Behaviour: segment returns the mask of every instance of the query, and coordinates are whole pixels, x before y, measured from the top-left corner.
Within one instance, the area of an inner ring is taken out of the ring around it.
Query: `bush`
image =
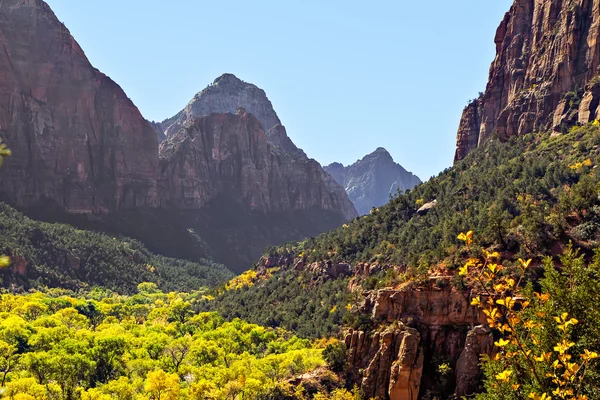
[[[335,372],[343,372],[346,366],[348,351],[346,345],[341,342],[336,343],[327,345],[323,351],[323,357],[326,362],[331,370]]]

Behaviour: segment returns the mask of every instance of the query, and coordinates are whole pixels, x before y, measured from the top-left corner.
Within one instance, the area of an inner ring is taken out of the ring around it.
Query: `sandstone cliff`
[[[170,134],[167,140],[161,144],[161,200],[163,206],[190,209],[203,208],[220,196],[230,197],[252,210],[264,212],[286,212],[316,208],[341,213],[340,221],[351,219],[357,215],[344,193],[331,192],[325,183],[326,175],[316,161],[303,158],[290,158],[275,149],[268,141],[261,124],[253,115],[241,108],[234,114],[211,114],[206,117],[187,121],[179,132]]]
[[[366,156],[352,165],[346,167],[339,163],[334,163],[324,168],[345,189],[360,215],[368,214],[372,208],[381,206],[389,202],[390,196],[395,195],[398,190],[402,192],[409,190],[421,183],[420,179],[395,162],[387,150],[379,148],[372,153]]]
[[[368,312],[377,327],[371,332],[351,331],[346,335],[346,344],[349,350],[349,360],[351,380],[360,385],[368,398],[373,397],[394,400],[414,400],[454,394],[459,397],[472,395],[478,390],[481,376],[479,358],[481,354],[492,353],[493,341],[489,330],[483,326],[485,319],[476,308],[471,306],[468,292],[455,291],[449,286],[440,289],[432,282],[429,288],[406,288],[402,290],[380,290],[372,292],[367,298],[362,312]],[[445,365],[449,367],[448,371],[440,372],[440,366]]]
[[[138,110],[117,84],[90,65],[84,53],[65,26],[60,23],[46,3],[40,0],[3,0],[0,4],[0,42],[3,49],[0,53],[0,134],[10,146],[13,156],[5,164],[0,181],[0,189],[14,203],[20,206],[30,206],[50,201],[73,213],[103,212],[156,204],[157,138]]]
[[[585,123],[599,118],[600,92],[600,32],[600,0],[516,0],[505,16],[496,33],[495,41],[497,52],[490,69],[489,79],[485,93],[466,107],[458,130],[455,160],[461,160],[474,148],[494,136],[502,140],[514,135],[521,135],[537,130],[563,131],[575,123]]]
[[[14,152],[0,172],[0,197],[39,219],[66,222],[82,227],[130,236],[142,240],[151,250],[171,256],[196,259],[201,256],[211,256],[238,271],[248,268],[267,245],[302,239],[336,227],[357,215],[342,186],[337,185],[316,161],[310,159],[290,140],[263,91],[230,75],[224,75],[192,102],[170,126],[148,122],[116,83],[93,67],[78,44],[43,0],[2,0],[0,7],[0,136]],[[240,102],[248,104],[257,117],[245,112],[240,115],[226,114],[236,109]],[[198,121],[194,120],[196,112],[218,112]],[[159,161],[158,141],[163,143]]]

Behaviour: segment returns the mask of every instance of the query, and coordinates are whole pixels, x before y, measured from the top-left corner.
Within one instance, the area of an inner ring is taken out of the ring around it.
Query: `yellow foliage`
[[[237,290],[254,285],[254,283],[257,277],[257,272],[253,270],[249,270],[236,277],[229,281],[226,285],[226,290]]]
[[[552,383],[550,393],[560,399],[569,400],[578,400],[582,397],[575,396],[584,381],[591,361],[598,358],[598,354],[585,349],[583,354],[579,355],[580,361],[575,360],[575,355],[570,353],[575,346],[574,342],[570,340],[572,327],[579,323],[578,319],[570,317],[566,312],[553,317],[557,328],[562,333],[562,337],[553,347],[553,351],[539,353],[540,338],[545,327],[532,319],[545,317],[542,306],[549,303],[550,293],[536,293],[528,299],[523,287],[524,278],[531,261],[520,259],[517,267],[508,270],[501,264],[497,262],[498,254],[484,251],[482,260],[470,259],[459,271],[460,275],[465,276],[477,293],[485,293],[488,297],[486,301],[482,301],[480,295],[471,299],[471,305],[479,307],[485,315],[490,328],[497,330],[503,336],[493,343],[498,350],[494,360],[502,365],[504,369],[495,373],[495,389],[505,384],[508,391],[516,391],[524,385],[535,381],[543,390],[548,389],[543,378],[549,378]],[[552,400],[549,394],[532,392],[528,397],[535,400]],[[458,239],[465,242],[468,247],[472,242],[472,232],[459,234]],[[513,373],[515,369],[522,371],[518,374]],[[528,371],[527,375],[522,373]]]
[[[153,371],[148,373],[145,386],[144,387],[145,391],[151,395],[154,399],[167,400],[177,400],[180,391],[179,382],[179,376],[176,374],[168,374],[161,370]]]
[[[593,163],[589,158],[581,162],[578,162],[569,166],[570,169],[574,170],[578,170],[584,167],[590,167],[594,164]]]

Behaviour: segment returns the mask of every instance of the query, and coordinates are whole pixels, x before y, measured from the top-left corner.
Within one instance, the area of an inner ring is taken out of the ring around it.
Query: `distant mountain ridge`
[[[390,199],[398,190],[402,192],[412,189],[422,182],[418,177],[405,169],[399,164],[394,162],[393,158],[386,149],[380,147],[360,160],[349,166],[345,166],[340,163],[333,163],[325,167],[326,171],[339,183],[344,187],[350,199],[354,204],[360,215],[368,214],[373,207],[378,207],[388,203]]]

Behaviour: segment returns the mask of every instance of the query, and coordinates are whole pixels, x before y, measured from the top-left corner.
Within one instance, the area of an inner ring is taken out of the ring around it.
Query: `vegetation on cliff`
[[[495,352],[482,356],[485,375],[484,384],[485,392],[477,397],[482,400],[501,399],[548,399],[553,398],[575,400],[596,399],[600,394],[600,378],[597,360],[600,350],[600,251],[596,251],[593,261],[586,265],[584,258],[570,246],[560,258],[560,266],[556,265],[550,257],[546,258],[543,267],[543,278],[533,286],[531,279],[532,260],[519,259],[517,263],[503,263],[499,253],[482,250],[482,257],[469,257],[459,273],[478,294],[471,302],[482,310],[495,337]],[[472,243],[472,233],[458,235],[466,243],[469,251]]]
[[[436,270],[450,274],[455,274],[467,255],[456,238],[459,233],[471,229],[477,232],[477,246],[499,251],[511,259],[557,256],[570,241],[588,255],[600,241],[600,170],[595,167],[600,161],[600,123],[591,123],[558,136],[543,133],[514,137],[506,143],[494,140],[475,150],[454,167],[407,193],[398,195],[388,204],[335,230],[307,240],[268,249],[266,256],[275,257],[289,255],[307,265],[314,262],[348,262],[355,266],[361,262],[379,265],[381,271],[359,280],[364,289],[396,285],[409,280],[418,282]],[[294,270],[288,267],[251,286],[235,291],[216,291],[217,301],[206,306],[210,310],[217,308],[228,318],[241,317],[255,323],[287,327],[310,337],[321,334],[337,334],[339,321],[345,320],[355,326],[365,323],[363,316],[347,313],[344,306],[352,302],[347,278],[332,280],[323,279],[307,271]],[[423,215],[416,212],[423,204],[437,199],[434,207]],[[324,318],[336,304],[339,316]],[[310,322],[314,315],[323,317],[317,325]],[[299,304],[311,305],[305,309],[294,306],[296,297]]]

